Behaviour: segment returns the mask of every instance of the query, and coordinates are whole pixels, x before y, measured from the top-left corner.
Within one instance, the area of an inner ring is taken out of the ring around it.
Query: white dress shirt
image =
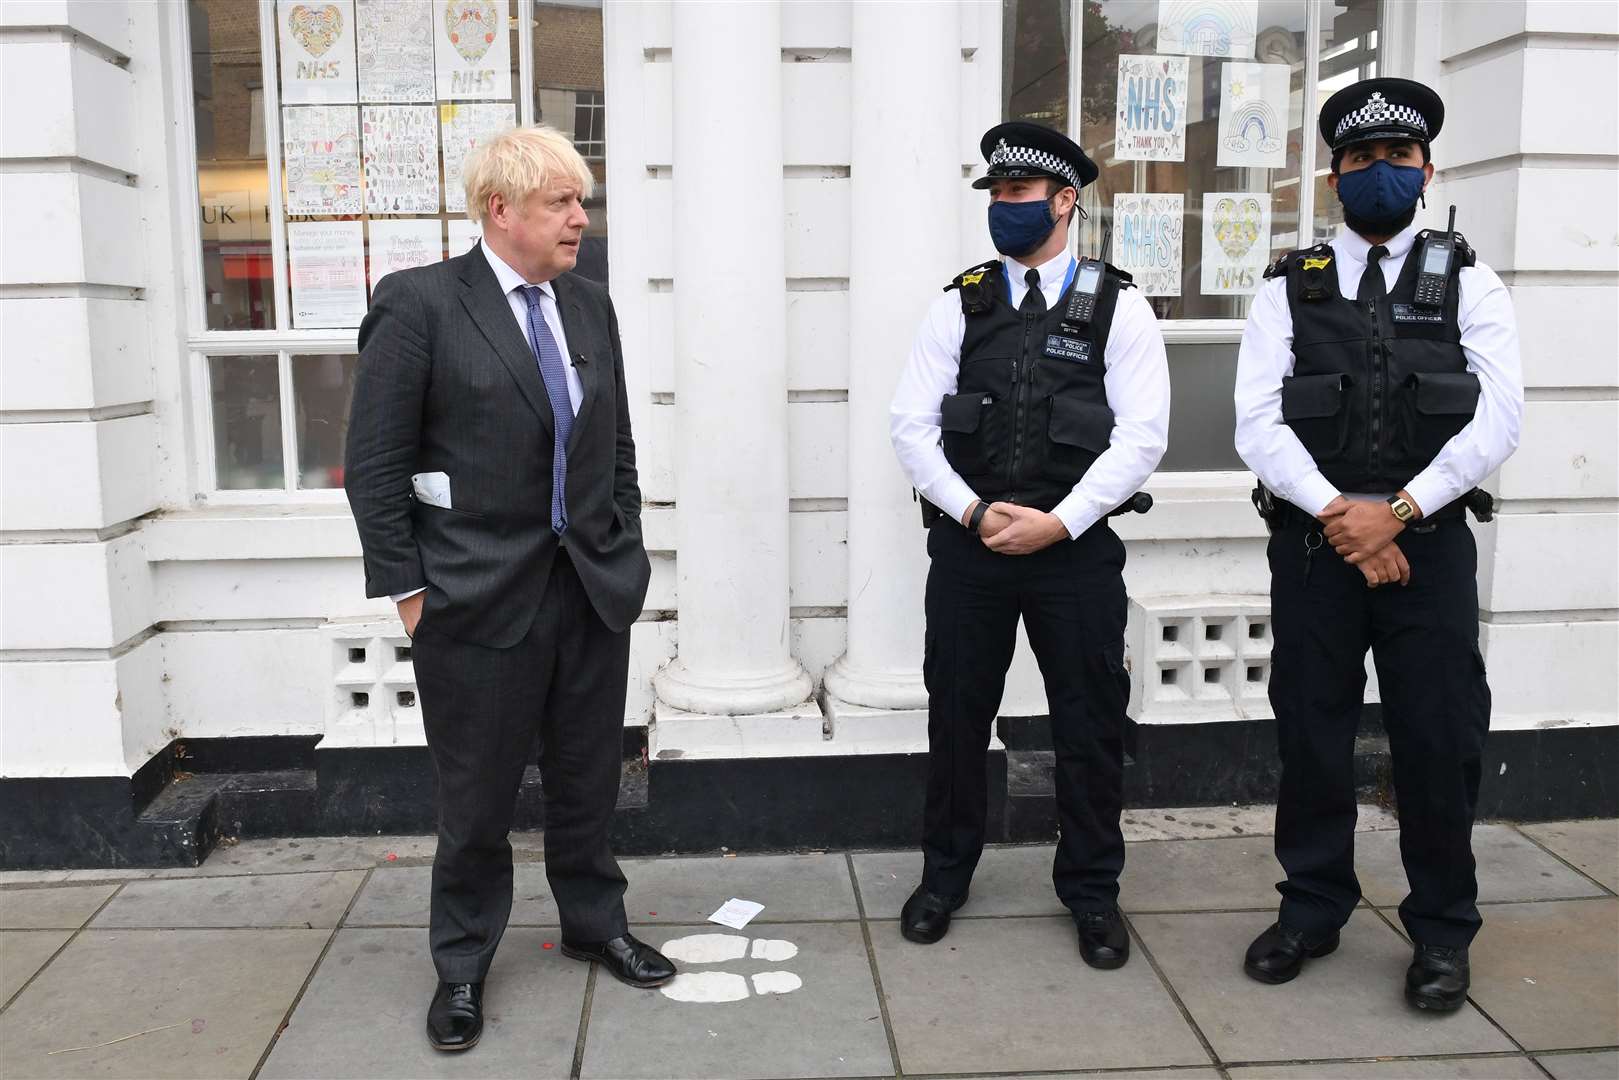
[[[1478,375],[1481,391],[1473,419],[1443,446],[1434,460],[1405,487],[1424,515],[1435,513],[1483,481],[1507,459],[1518,444],[1523,403],[1523,386],[1516,325],[1508,291],[1493,270],[1481,264],[1460,270],[1458,320],[1467,370]],[[1236,448],[1244,462],[1272,492],[1311,514],[1317,514],[1342,493],[1351,498],[1386,498],[1391,492],[1341,493],[1327,480],[1291,428],[1282,421],[1281,382],[1294,371],[1292,320],[1284,276],[1267,280],[1253,302],[1241,342],[1235,388]],[[1355,297],[1366,265],[1370,242],[1343,226],[1332,244],[1341,295]],[[1419,230],[1413,224],[1386,243],[1389,254],[1378,264],[1389,288],[1396,283]]]
[[[571,411],[577,416],[583,396],[582,384],[574,363],[574,358],[568,349],[566,336],[557,306],[553,284],[548,281],[538,285],[541,291],[540,311],[565,361],[565,372]],[[528,302],[522,290],[529,282],[491,250],[486,243],[480,241],[479,245],[503,290],[524,341],[529,342],[528,317]],[[405,593],[392,595],[391,599],[396,603],[426,590],[419,588]]]
[[[1053,512],[1075,538],[1131,497],[1155,470],[1166,448],[1171,395],[1165,347],[1151,307],[1136,289],[1120,289],[1103,360],[1105,397],[1116,418],[1109,445]],[[956,392],[966,322],[957,290],[938,296],[925,316],[896,389],[890,411],[890,437],[902,467],[920,495],[958,521],[977,496],[948,462],[941,445],[941,399]],[[1073,257],[1065,252],[1037,268],[1048,310],[1057,307]],[[1028,288],[1023,277],[1028,267],[1006,258],[1003,267],[1014,309],[1021,304]]]

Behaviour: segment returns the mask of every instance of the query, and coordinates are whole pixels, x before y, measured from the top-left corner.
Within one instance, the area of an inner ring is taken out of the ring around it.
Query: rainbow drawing
[[[1244,153],[1253,150],[1263,153],[1273,153],[1282,148],[1282,126],[1270,104],[1263,100],[1252,100],[1233,109],[1223,142],[1230,149],[1238,153]]]
[[[1257,0],[1160,0],[1157,48],[1158,52],[1233,58],[1249,58],[1253,57],[1257,26]]]

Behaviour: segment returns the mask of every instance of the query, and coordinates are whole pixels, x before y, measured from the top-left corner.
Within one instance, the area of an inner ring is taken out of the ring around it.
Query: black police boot
[[[1256,980],[1270,984],[1286,983],[1298,975],[1306,958],[1324,957],[1337,949],[1340,942],[1339,932],[1335,930],[1327,937],[1312,941],[1302,932],[1283,927],[1277,922],[1256,938],[1247,949],[1244,964],[1244,972]]]
[[[959,909],[966,900],[965,894],[960,898],[943,896],[928,891],[920,885],[903,905],[900,921],[901,932],[906,939],[919,944],[931,944],[940,940],[948,931],[953,911]]]
[[[1122,967],[1128,961],[1130,945],[1129,935],[1117,906],[1109,910],[1096,912],[1087,911],[1074,913],[1081,955],[1086,964],[1096,969],[1109,970]]]
[[[470,1049],[479,1041],[483,1026],[483,1015],[481,1003],[481,983],[475,982],[462,983],[440,982],[432,1000],[426,1022],[427,1035],[433,1048],[442,1051],[458,1051]]]
[[[1453,1012],[1465,1004],[1470,984],[1470,968],[1467,948],[1416,945],[1413,960],[1406,974],[1405,995],[1409,1004],[1418,1009],[1440,1012]]]

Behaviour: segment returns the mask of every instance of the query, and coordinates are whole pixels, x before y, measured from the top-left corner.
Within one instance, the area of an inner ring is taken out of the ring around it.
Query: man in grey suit
[[[651,569],[642,542],[639,491],[616,315],[604,287],[573,274],[592,184],[590,171],[566,137],[550,128],[510,129],[476,149],[464,168],[469,209],[483,225],[483,242],[458,258],[388,275],[379,282],[359,333],[360,353],[348,431],[345,485],[363,545],[367,596],[391,596],[413,641],[413,666],[438,787],[439,833],[432,878],[429,942],[440,982],[426,1018],[429,1039],[437,1050],[468,1050],[482,1034],[482,983],[507,922],[512,900],[512,855],[508,837],[521,776],[539,734],[548,880],[559,910],[564,953],[599,963],[632,986],[658,986],[675,976],[669,960],[629,934],[622,900],[626,882],[609,848],[608,833],[619,784],[630,627],[642,609]]]

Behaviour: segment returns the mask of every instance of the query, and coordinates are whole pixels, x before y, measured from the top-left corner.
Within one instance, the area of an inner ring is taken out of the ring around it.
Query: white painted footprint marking
[[[795,943],[780,939],[754,939],[732,934],[697,934],[671,940],[660,949],[669,959],[681,964],[698,965],[721,963],[747,958],[777,963],[792,959],[799,951]],[[690,1003],[724,1003],[745,1000],[749,995],[749,977],[730,971],[681,971],[671,982],[660,988],[660,993],[673,1000]],[[789,971],[766,971],[751,975],[752,993],[759,996],[787,994],[800,989],[803,984],[799,975]]]

